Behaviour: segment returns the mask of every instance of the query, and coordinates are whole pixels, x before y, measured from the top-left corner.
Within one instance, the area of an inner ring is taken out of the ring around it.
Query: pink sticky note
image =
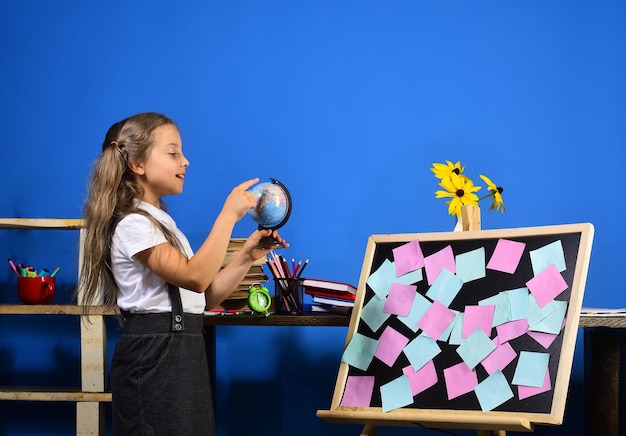
[[[411,365],[403,368],[403,373],[408,377],[411,388],[412,394],[414,396],[424,391],[437,383],[438,379],[437,373],[432,359],[416,372]]]
[[[529,327],[528,320],[526,318],[518,320],[509,322],[498,326],[497,325],[496,329],[498,336],[499,343],[503,344],[524,334],[529,331]]]
[[[497,338],[492,341],[497,345],[496,349],[480,362],[490,376],[492,374],[498,370],[502,370],[511,362],[516,358],[517,354],[510,344],[507,342],[499,346],[499,341]]]
[[[551,390],[551,383],[550,379],[549,368],[547,368],[545,377],[543,385],[540,387],[532,387],[528,386],[518,385],[518,396],[520,400]]]
[[[436,300],[433,303],[418,322],[418,327],[424,331],[428,336],[435,339],[439,338],[448,327],[451,322],[455,319],[456,314],[442,303]]]
[[[456,273],[456,266],[453,253],[451,246],[446,246],[445,248],[429,256],[425,257],[424,261],[427,279],[429,285],[433,283],[441,271],[444,268],[453,273]]]
[[[374,354],[374,356],[389,366],[392,367],[396,360],[404,348],[410,340],[398,332],[391,327],[387,326],[381,335],[378,346]]]
[[[543,307],[561,293],[569,287],[554,264],[551,264],[536,276],[527,282],[526,285],[537,301],[540,307]]]
[[[386,313],[404,316],[408,316],[413,304],[415,298],[417,287],[413,285],[409,285],[393,282],[383,308],[383,312]]]
[[[396,272],[396,277],[399,277],[403,275],[416,270],[424,266],[424,257],[418,240],[413,241],[398,247],[392,250]]]
[[[494,251],[487,265],[487,269],[490,269],[500,271],[511,274],[515,272],[525,248],[526,243],[517,242],[504,239],[499,239],[497,243]]]
[[[529,331],[528,334],[531,337],[537,342],[542,345],[547,350],[553,342],[559,335],[540,332]]]
[[[459,396],[472,391],[478,384],[477,376],[475,370],[471,370],[464,362],[462,362],[451,367],[447,368],[443,371],[447,389],[448,399],[451,400]]]
[[[375,380],[375,376],[349,376],[346,382],[346,386],[344,392],[341,402],[341,406],[364,407],[369,407],[370,405]]]
[[[474,332],[476,328],[479,328],[490,338],[495,310],[495,305],[490,305],[478,306],[474,305],[465,307],[462,332],[462,338],[467,338]]]

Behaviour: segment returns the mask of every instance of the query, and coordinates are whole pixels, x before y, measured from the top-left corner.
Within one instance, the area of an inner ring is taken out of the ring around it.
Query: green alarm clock
[[[248,304],[249,308],[253,311],[259,313],[263,313],[267,314],[272,302],[270,294],[267,288],[258,283],[249,286]]]

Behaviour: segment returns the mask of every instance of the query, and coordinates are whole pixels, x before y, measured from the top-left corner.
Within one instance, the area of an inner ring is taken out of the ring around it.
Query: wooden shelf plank
[[[40,401],[55,402],[59,401],[74,402],[111,402],[111,392],[92,392],[68,391],[67,388],[50,388],[20,387],[2,386],[0,389],[0,400],[19,401]]]
[[[68,230],[84,228],[84,220],[82,219],[43,218],[0,218],[0,228],[5,229],[23,229],[27,230],[38,229],[68,229]]]
[[[83,310],[81,306],[75,305],[24,305],[26,304],[12,305],[0,304],[0,314],[27,315],[83,315]],[[118,313],[116,309],[110,308],[103,306],[91,306],[88,313],[90,315],[114,315]]]

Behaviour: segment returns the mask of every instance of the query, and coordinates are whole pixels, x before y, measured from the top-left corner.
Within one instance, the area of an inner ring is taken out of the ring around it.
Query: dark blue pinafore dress
[[[168,289],[172,306],[172,313],[146,314],[131,314],[123,311],[124,330],[116,345],[111,368],[111,380],[113,423],[113,435],[118,436],[134,435],[151,436],[178,436],[203,435],[212,436],[216,434],[208,365],[203,334],[203,319],[201,314],[188,314],[183,312],[179,288],[168,283]]]

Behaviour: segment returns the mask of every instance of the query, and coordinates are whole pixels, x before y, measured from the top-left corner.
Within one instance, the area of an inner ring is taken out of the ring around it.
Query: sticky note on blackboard
[[[349,376],[347,380],[341,403],[342,406],[361,407],[369,407],[370,405],[375,380],[375,376]]]
[[[497,371],[479,383],[474,390],[478,399],[483,412],[487,412],[501,405],[514,396],[514,395],[506,379],[501,371]]]
[[[490,269],[507,273],[513,274],[516,270],[526,245],[525,243],[513,241],[505,239],[499,239],[497,243],[494,251],[486,267]]]
[[[543,386],[546,372],[548,368],[549,359],[550,355],[547,353],[542,353],[526,351],[520,352],[516,369],[513,377],[512,384],[520,385],[539,388]]]

